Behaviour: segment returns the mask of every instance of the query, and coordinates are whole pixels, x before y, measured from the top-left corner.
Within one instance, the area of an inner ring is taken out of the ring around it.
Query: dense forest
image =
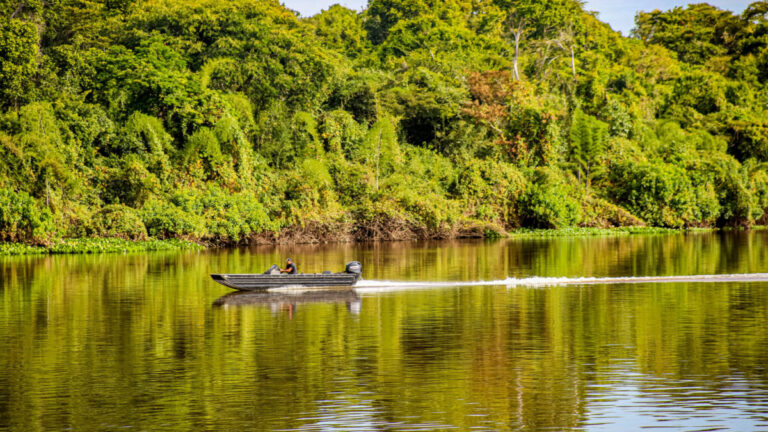
[[[495,236],[516,228],[604,227],[638,225],[673,227],[750,226],[768,219],[768,2],[760,0],[739,15],[704,4],[638,14],[631,37],[622,37],[576,0],[372,0],[362,13],[336,5],[315,16],[302,17],[273,0],[0,0],[0,240],[43,244],[71,237],[180,238],[223,243]]]

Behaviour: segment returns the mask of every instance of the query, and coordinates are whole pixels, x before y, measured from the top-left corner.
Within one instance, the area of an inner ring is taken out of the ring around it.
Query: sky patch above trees
[[[678,6],[684,7],[692,1],[668,0],[590,0],[585,2],[585,9],[598,12],[601,20],[610,24],[613,29],[621,32],[625,35],[629,35],[634,23],[635,14],[640,11],[651,11],[655,9],[666,10]],[[361,10],[367,6],[368,0],[343,0],[339,1],[333,0],[286,0],[282,2],[289,8],[299,11],[304,16],[310,16],[316,14],[334,4],[338,4],[354,10]],[[740,13],[749,5],[750,0],[713,0],[707,2],[720,8]]]

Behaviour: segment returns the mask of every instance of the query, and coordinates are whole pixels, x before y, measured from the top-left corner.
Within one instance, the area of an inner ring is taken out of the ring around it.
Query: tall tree
[[[0,21],[0,108],[12,107],[16,110],[28,95],[32,83],[32,79],[37,70],[38,52],[38,32],[34,24],[17,19],[6,20]]]
[[[573,113],[570,134],[570,157],[575,166],[575,169],[580,183],[583,179],[586,189],[590,187],[591,180],[594,173],[594,168],[599,162],[605,151],[608,135],[609,125],[578,109]]]
[[[725,55],[734,52],[737,48],[736,37],[742,24],[740,18],[731,12],[706,4],[690,4],[687,8],[676,7],[668,11],[639,12],[636,17],[636,26],[631,33],[636,37],[648,43],[654,43],[661,44],[676,52],[683,61],[696,64],[703,64],[712,57]]]

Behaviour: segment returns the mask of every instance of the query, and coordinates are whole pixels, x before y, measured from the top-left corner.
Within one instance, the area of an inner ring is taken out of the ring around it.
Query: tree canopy
[[[378,239],[488,235],[520,227],[603,226],[637,224],[664,226],[747,226],[765,221],[768,202],[768,1],[755,2],[740,15],[705,4],[639,13],[631,37],[622,37],[576,0],[496,0],[492,1],[372,0],[362,13],[336,5],[305,19],[273,0],[63,0],[51,1],[0,0],[0,225],[0,240],[44,243],[58,237],[97,236],[187,238],[226,242],[273,241],[296,231],[308,240],[353,238]]]

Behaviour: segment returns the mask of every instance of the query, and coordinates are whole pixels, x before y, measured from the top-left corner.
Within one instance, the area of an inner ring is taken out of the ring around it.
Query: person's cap
[[[286,261],[287,262],[292,262],[292,259],[291,258],[287,258]]]

